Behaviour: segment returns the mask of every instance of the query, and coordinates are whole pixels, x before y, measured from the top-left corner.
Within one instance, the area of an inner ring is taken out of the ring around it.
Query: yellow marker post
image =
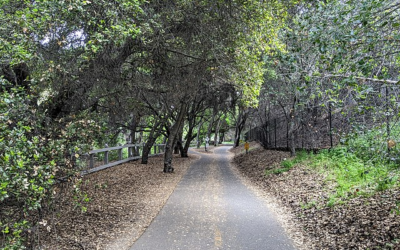
[[[246,149],[246,155],[248,153],[249,147],[249,143],[246,141],[244,145],[245,151]]]

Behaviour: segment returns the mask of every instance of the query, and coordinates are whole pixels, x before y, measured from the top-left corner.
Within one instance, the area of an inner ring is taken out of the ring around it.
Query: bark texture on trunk
[[[170,130],[170,131],[166,145],[164,157],[164,173],[173,172],[172,162],[173,152],[174,141],[176,140],[176,137],[184,120],[186,112],[187,104],[182,102],[179,112],[178,116],[175,123],[173,125]]]
[[[142,154],[142,159],[141,163],[143,164],[147,164],[148,162],[148,157],[150,153],[151,149],[155,142],[158,137],[160,136],[162,127],[162,123],[159,121],[153,125],[153,126],[148,138],[147,142],[144,144]]]
[[[219,132],[221,123],[221,119],[218,119],[218,121],[215,129],[214,140],[214,146],[218,146],[219,142]]]
[[[247,111],[241,110],[240,109],[239,114],[236,124],[235,131],[235,138],[234,147],[238,147],[240,143],[240,136],[243,129],[245,125],[247,119],[248,113]]]
[[[196,145],[198,149],[199,149],[201,145],[200,136],[201,129],[204,122],[202,121],[201,121],[198,126],[197,139],[197,145]]]

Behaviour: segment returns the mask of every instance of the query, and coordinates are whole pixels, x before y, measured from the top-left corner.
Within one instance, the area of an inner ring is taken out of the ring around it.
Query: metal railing
[[[103,148],[90,151],[87,155],[88,157],[88,168],[80,173],[84,175],[99,171],[104,169],[125,163],[133,160],[137,160],[142,157],[143,149],[144,144],[128,144],[120,146]],[[165,149],[165,144],[154,144],[150,150],[149,157],[158,155],[164,153]],[[99,154],[104,154],[102,158],[103,158],[103,164],[95,167],[95,157]],[[117,160],[110,162],[110,152],[117,151],[118,155]],[[124,160],[123,154],[123,150],[126,148],[128,152],[127,156]]]

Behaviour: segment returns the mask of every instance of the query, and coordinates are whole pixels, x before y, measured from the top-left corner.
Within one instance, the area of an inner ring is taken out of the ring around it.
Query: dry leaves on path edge
[[[175,157],[173,163],[175,170],[172,174],[163,174],[163,160],[162,156],[150,158],[147,165],[142,164],[138,161],[127,163],[85,176],[79,186],[83,194],[87,194],[88,202],[81,201],[86,198],[74,194],[72,187],[64,191],[54,209],[45,218],[51,227],[50,233],[45,227],[40,227],[40,249],[128,249],[133,243],[144,231],[161,209],[190,165],[198,156],[192,155],[188,158]],[[76,204],[81,202],[83,208]],[[86,212],[82,212],[82,208],[86,209]]]
[[[285,220],[289,219],[293,221],[281,221],[286,230],[296,244],[299,249],[400,249],[400,189],[398,188],[377,193],[371,197],[357,196],[343,204],[328,207],[327,202],[330,194],[335,191],[335,184],[327,182],[325,176],[312,170],[306,166],[297,166],[287,172],[265,176],[265,169],[276,168],[283,159],[289,157],[289,153],[264,149],[254,144],[248,155],[243,154],[244,149],[239,148],[232,150],[236,154],[234,162],[240,172],[247,180],[251,186],[255,186],[270,203],[274,203],[275,210]],[[285,210],[288,214],[280,213]]]

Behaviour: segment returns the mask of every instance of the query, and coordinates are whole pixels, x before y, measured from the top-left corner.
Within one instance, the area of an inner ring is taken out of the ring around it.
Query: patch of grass
[[[306,151],[299,151],[296,156],[288,159],[285,159],[283,160],[278,168],[270,169],[266,170],[265,173],[266,175],[275,174],[280,174],[288,171],[295,166],[295,165],[304,161],[308,158],[308,155]]]
[[[296,157],[282,161],[279,167],[266,171],[266,174],[279,174],[288,171],[295,166],[300,163],[309,167],[325,175],[327,182],[331,182],[335,187],[335,192],[330,195],[326,206],[331,207],[338,204],[343,204],[346,200],[356,196],[370,196],[377,192],[386,190],[400,185],[399,176],[400,178],[400,169],[391,163],[379,162],[372,163],[371,161],[366,161],[344,147],[338,147],[330,150],[322,150],[316,154],[309,154],[304,151],[299,151]]]
[[[383,191],[398,185],[398,181],[400,174],[399,168],[393,168],[392,164],[377,163],[372,166],[371,162],[366,162],[353,153],[348,151],[346,147],[339,147],[329,150],[323,150],[316,154],[311,154],[306,157],[302,155],[297,159],[291,161],[300,162],[313,168],[318,171],[323,173],[327,176],[326,179],[334,183],[336,188],[335,193],[331,195],[327,203],[329,207],[342,202],[349,198],[360,195],[369,196],[378,191]]]

